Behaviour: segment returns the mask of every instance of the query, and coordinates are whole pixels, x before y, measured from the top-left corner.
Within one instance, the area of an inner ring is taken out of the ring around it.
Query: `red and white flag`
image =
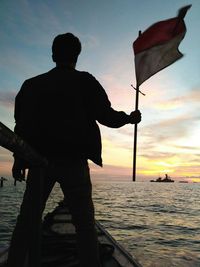
[[[151,26],[139,36],[133,44],[133,47],[135,55],[135,68],[136,74],[137,86],[141,85],[143,82],[159,71],[173,63],[184,55],[177,49],[180,43],[184,37],[186,32],[186,27],[184,22],[184,18],[188,9],[191,7],[191,4],[180,9],[177,17],[162,21],[156,23]]]

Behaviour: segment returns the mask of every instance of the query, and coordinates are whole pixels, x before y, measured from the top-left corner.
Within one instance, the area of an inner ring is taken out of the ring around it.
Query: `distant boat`
[[[188,183],[188,181],[179,181],[179,183]]]
[[[168,175],[169,174],[165,174],[165,178],[159,177],[155,180],[151,180],[150,182],[158,182],[171,183],[175,181],[171,179]]]

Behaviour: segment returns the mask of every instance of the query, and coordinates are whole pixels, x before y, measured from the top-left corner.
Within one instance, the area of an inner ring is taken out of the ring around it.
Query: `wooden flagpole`
[[[133,181],[136,181],[136,162],[137,146],[137,134],[138,124],[135,124],[134,127],[134,136],[133,151],[133,173],[132,177]],[[136,89],[136,93],[135,106],[135,110],[138,110],[139,100],[139,86],[137,86]]]
[[[135,181],[136,181],[136,163],[137,147],[137,134],[138,124],[135,124],[134,127],[134,134],[133,151],[133,167],[132,180]],[[135,107],[135,111],[138,110],[139,102],[139,86],[137,85],[135,89],[136,89]],[[142,35],[141,34],[141,31],[139,31],[138,36]]]
[[[135,124],[134,131],[134,140],[133,159],[133,175],[132,177],[133,181],[136,181],[136,161],[137,143],[137,124]],[[177,22],[173,30],[172,35],[176,34],[179,24],[184,18],[188,10],[192,5],[188,5],[180,9],[179,10],[177,18],[178,18]],[[139,88],[138,81],[135,89],[136,90],[135,109],[136,110],[138,110],[139,96],[140,91]],[[180,58],[180,54],[178,55],[177,56],[174,52],[173,56],[173,60],[168,62],[171,64]],[[157,70],[151,73],[150,74],[151,77],[153,75],[162,69],[164,68],[158,68]],[[163,30],[164,34],[166,34],[166,29],[168,32],[170,28],[171,30],[171,26],[168,25],[169,29],[167,29],[167,28]],[[151,27],[151,32],[153,26],[155,32],[155,26],[157,23],[153,25],[148,29],[150,29]],[[158,45],[157,41],[155,42],[154,42],[155,40],[153,41],[154,45]],[[163,67],[166,67],[170,64],[163,64]],[[146,79],[141,82],[143,82],[150,77],[146,77]],[[139,36],[141,35],[141,31],[139,31]],[[143,59],[143,64],[145,64],[145,62]],[[177,44],[178,46],[181,40],[180,40],[178,44]],[[186,29],[182,31],[186,31]],[[186,27],[184,25],[182,26]],[[184,21],[182,22],[184,23]],[[146,31],[148,31],[147,29]],[[166,28],[166,25],[165,26]],[[178,47],[177,48],[178,50]],[[147,65],[147,62],[146,63]]]

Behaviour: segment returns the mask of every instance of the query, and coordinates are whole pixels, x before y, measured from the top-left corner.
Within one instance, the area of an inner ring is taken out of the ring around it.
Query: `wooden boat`
[[[75,229],[72,223],[70,214],[65,202],[63,200],[52,212],[47,214],[44,218],[43,222],[42,255],[42,267],[78,267],[79,265],[76,249]],[[134,258],[120,245],[117,242],[104,228],[97,220],[96,225],[100,247],[100,254],[102,265],[104,267],[142,267],[135,258]],[[7,251],[8,251],[7,247],[0,252],[0,267],[6,267]]]

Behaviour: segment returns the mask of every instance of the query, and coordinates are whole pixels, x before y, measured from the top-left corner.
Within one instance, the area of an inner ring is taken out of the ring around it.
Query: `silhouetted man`
[[[98,81],[90,74],[86,72],[78,71],[75,68],[78,56],[81,51],[81,44],[78,38],[70,33],[58,35],[54,40],[52,47],[52,57],[54,62],[56,62],[56,67],[48,72],[25,81],[21,89],[16,97],[15,106],[15,119],[16,121],[15,132],[26,141],[42,155],[47,158],[49,163],[45,170],[44,185],[42,197],[42,205],[43,209],[50,193],[56,181],[59,182],[66,199],[67,199],[74,224],[76,229],[80,262],[82,267],[100,267],[97,238],[94,226],[94,209],[91,194],[92,190],[88,164],[87,160],[89,159],[102,167],[101,150],[101,138],[99,128],[96,121],[109,127],[117,128],[129,123],[139,123],[141,119],[141,115],[139,111],[132,112],[129,116],[123,112],[115,111],[112,107],[104,90]],[[28,213],[31,208],[30,194],[38,194],[30,190],[31,184],[29,175],[27,181],[27,186],[15,229],[13,235],[8,261],[9,267],[20,266],[15,264],[20,261],[22,267],[28,244],[27,236],[30,230],[27,212]],[[14,155],[15,159],[13,167],[13,178],[20,180],[24,179],[24,169],[28,167],[25,162],[16,155]],[[21,242],[22,246],[17,248],[17,242]]]

